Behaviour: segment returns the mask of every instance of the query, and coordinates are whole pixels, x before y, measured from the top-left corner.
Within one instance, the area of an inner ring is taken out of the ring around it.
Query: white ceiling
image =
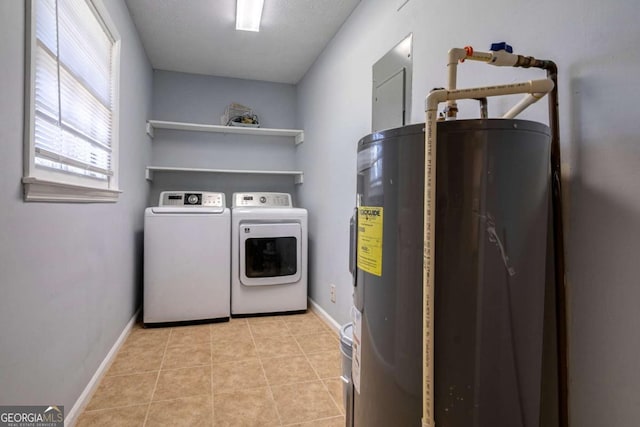
[[[140,35],[144,47],[154,69],[295,84],[300,80],[356,6],[360,0],[265,0],[260,31],[256,33],[235,30],[235,0],[125,0]]]

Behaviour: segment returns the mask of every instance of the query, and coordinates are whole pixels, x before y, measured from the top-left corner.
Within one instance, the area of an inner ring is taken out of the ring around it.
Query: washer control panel
[[[159,206],[201,207],[226,207],[224,193],[210,192],[186,191],[165,191],[160,194]]]
[[[289,208],[293,207],[290,194],[286,193],[261,192],[259,193],[233,193],[233,207],[268,207]]]

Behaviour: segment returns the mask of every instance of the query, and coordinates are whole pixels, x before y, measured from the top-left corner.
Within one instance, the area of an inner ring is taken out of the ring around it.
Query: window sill
[[[79,203],[113,203],[117,201],[121,191],[117,190],[88,187],[63,183],[44,180],[33,177],[23,177],[22,182],[24,185],[24,200],[28,202],[56,202]]]

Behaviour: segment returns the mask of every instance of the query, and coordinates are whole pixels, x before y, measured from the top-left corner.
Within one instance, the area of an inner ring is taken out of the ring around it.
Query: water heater
[[[550,135],[546,125],[529,121],[506,119],[482,119],[438,122],[437,153],[435,277],[435,420],[438,427],[535,427],[539,424],[548,204]],[[373,133],[358,142],[357,204],[352,249],[355,315],[353,364],[353,391],[348,412],[355,427],[421,426],[422,403],[422,296],[424,160],[424,124],[419,124]]]

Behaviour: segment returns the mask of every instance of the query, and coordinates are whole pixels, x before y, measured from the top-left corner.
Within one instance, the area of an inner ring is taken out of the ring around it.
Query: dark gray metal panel
[[[537,427],[539,417],[547,219],[549,138],[546,126],[526,121],[493,119],[444,122],[438,124],[435,341],[436,424],[441,427]],[[383,262],[381,278],[358,270],[355,304],[363,313],[362,336],[361,393],[354,396],[355,427],[400,426],[420,426],[421,410],[422,241],[424,133],[422,124],[370,134],[359,142],[358,190],[363,206],[384,206]]]

